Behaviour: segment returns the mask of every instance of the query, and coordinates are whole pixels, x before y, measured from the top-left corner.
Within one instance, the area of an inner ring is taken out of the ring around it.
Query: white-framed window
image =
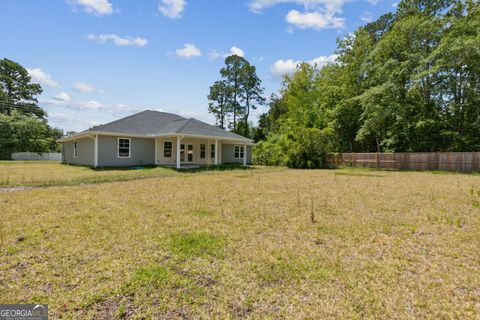
[[[201,159],[205,159],[206,157],[206,144],[200,144],[200,157]]]
[[[172,141],[164,141],[164,147],[163,151],[165,159],[166,158],[171,158],[172,156],[173,145]]]
[[[211,159],[215,159],[215,144],[211,144]]]
[[[244,146],[238,145],[234,145],[234,159],[243,159],[244,157]]]
[[[131,139],[129,138],[118,138],[118,158],[130,158],[131,154],[130,152],[131,146]]]
[[[73,155],[74,157],[78,157],[77,141],[74,141],[73,144]]]

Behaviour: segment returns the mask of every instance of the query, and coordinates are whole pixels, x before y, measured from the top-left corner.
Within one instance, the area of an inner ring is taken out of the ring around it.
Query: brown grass
[[[0,303],[48,303],[52,318],[96,319],[101,318],[241,318],[432,319],[474,319],[480,312],[480,177],[471,175],[417,173],[411,172],[375,172],[358,175],[336,174],[343,171],[260,170],[234,171],[211,174],[203,173],[178,175],[174,177],[61,188],[50,188],[0,194],[0,209],[4,232],[4,247],[0,256]],[[314,210],[315,224],[310,221]]]
[[[5,188],[21,186],[33,187],[37,186],[41,187],[48,186],[64,186],[84,184],[91,184],[118,181],[124,181],[156,177],[172,176],[176,174],[175,170],[166,168],[146,168],[139,170],[124,168],[117,168],[95,169],[83,166],[77,166],[62,164],[52,161],[0,161],[0,188]]]

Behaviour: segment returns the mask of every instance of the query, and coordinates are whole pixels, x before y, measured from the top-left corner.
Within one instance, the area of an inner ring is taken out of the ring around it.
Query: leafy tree
[[[261,140],[265,140],[269,135],[270,133],[274,132],[279,129],[280,122],[280,118],[287,113],[288,109],[286,104],[284,100],[280,97],[275,94],[272,94],[268,104],[269,108],[268,112],[261,114],[258,121],[258,127],[254,128],[254,132],[253,139],[257,142]]]
[[[210,88],[210,92],[208,96],[209,103],[209,107],[208,111],[214,115],[216,119],[217,125],[221,128],[225,130],[228,113],[230,112],[229,107],[230,96],[230,91],[226,84],[225,80],[219,80],[214,83]]]
[[[46,112],[37,105],[37,95],[42,94],[42,89],[40,85],[31,82],[31,78],[26,69],[16,62],[3,58],[0,62],[0,159],[10,159],[12,153],[25,151],[34,152],[58,151],[59,146],[55,141],[63,136],[63,131],[49,126],[46,119]]]
[[[13,110],[10,115],[0,114],[0,148],[1,152],[0,157],[4,159],[10,159],[12,153],[19,152],[36,152],[40,153],[50,151],[54,145],[56,148],[55,138],[51,136],[50,127],[42,120],[35,117],[28,116],[17,111]]]
[[[244,112],[243,108],[240,104],[239,99],[241,94],[242,88],[242,82],[244,78],[245,70],[249,64],[247,60],[237,55],[231,55],[225,59],[225,66],[219,71],[230,93],[231,97],[228,101],[228,109],[231,110],[233,120],[232,124],[234,132],[237,132],[237,117],[241,116]]]
[[[249,125],[248,121],[251,109],[255,110],[257,107],[255,104],[255,102],[260,105],[264,104],[266,99],[263,96],[264,90],[261,86],[261,81],[258,77],[256,73],[256,68],[248,63],[245,66],[242,76],[240,95],[242,100],[245,104],[243,109],[244,111],[243,128],[244,126],[243,134],[245,137],[249,137]]]
[[[270,103],[270,110],[260,117],[255,136],[260,142],[256,152],[257,160],[269,163],[309,167],[308,162],[297,160],[312,157],[313,153],[302,151],[304,147],[311,151],[310,135],[304,132],[328,132],[328,145],[335,152],[354,151],[479,151],[480,144],[480,2],[473,0],[404,0],[399,3],[397,12],[385,14],[375,21],[359,28],[353,33],[338,40],[337,63],[327,65],[320,70],[307,64],[299,65],[294,75],[285,78],[275,103]],[[279,105],[283,111],[277,117]],[[317,160],[309,163],[321,165]]]
[[[46,115],[44,111],[37,106],[37,101],[36,96],[42,93],[43,90],[39,84],[31,83],[31,78],[27,70],[17,63],[6,58],[1,60],[0,61],[0,111],[7,115],[11,114],[13,109],[16,109],[23,114],[35,116],[43,119]]]
[[[261,82],[256,73],[256,68],[249,63],[246,59],[237,55],[231,55],[225,59],[225,66],[219,71],[223,79],[215,82],[210,88],[210,92],[208,96],[209,102],[209,112],[215,115],[217,122],[222,128],[226,128],[226,118],[232,118],[231,126],[232,130],[237,133],[241,133],[245,136],[249,136],[249,129],[250,125],[249,121],[250,111],[257,108],[258,104],[264,104],[263,89],[261,86]]]

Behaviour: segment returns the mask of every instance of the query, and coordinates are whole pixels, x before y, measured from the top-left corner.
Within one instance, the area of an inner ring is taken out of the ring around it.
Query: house
[[[71,164],[86,165],[94,167],[122,167],[142,165],[174,166],[179,169],[183,166],[200,165],[212,165],[234,163],[246,165],[252,163],[252,149],[254,145],[253,141],[244,137],[224,130],[192,118],[188,119],[175,114],[148,110],[72,135],[63,138],[58,141],[62,144],[62,162]]]

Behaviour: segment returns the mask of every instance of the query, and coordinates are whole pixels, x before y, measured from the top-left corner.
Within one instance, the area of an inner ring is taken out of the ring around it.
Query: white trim
[[[217,165],[218,165],[218,139],[215,139],[215,153],[214,164]]]
[[[177,135],[177,140],[176,157],[176,168],[179,169],[180,169],[181,165],[180,158],[180,146],[182,137],[178,136]]]
[[[73,157],[76,158],[78,157],[77,139],[76,141],[75,139],[73,142]]]
[[[131,138],[127,137],[118,137],[117,140],[117,158],[122,159],[127,159],[131,158],[131,149],[132,145],[131,142]],[[119,153],[120,145],[119,147],[120,139],[125,139],[129,141],[129,146],[128,151],[129,149],[129,153],[128,157],[120,156]]]
[[[155,152],[154,159],[155,164],[156,166],[159,161],[158,156],[158,150],[157,146],[158,142],[156,137],[154,140],[154,154]]]
[[[94,145],[94,167],[98,167],[98,135],[95,136]]]
[[[246,158],[247,160],[247,147],[244,143],[243,148],[244,149],[243,156],[243,165],[245,166],[247,163]]]

